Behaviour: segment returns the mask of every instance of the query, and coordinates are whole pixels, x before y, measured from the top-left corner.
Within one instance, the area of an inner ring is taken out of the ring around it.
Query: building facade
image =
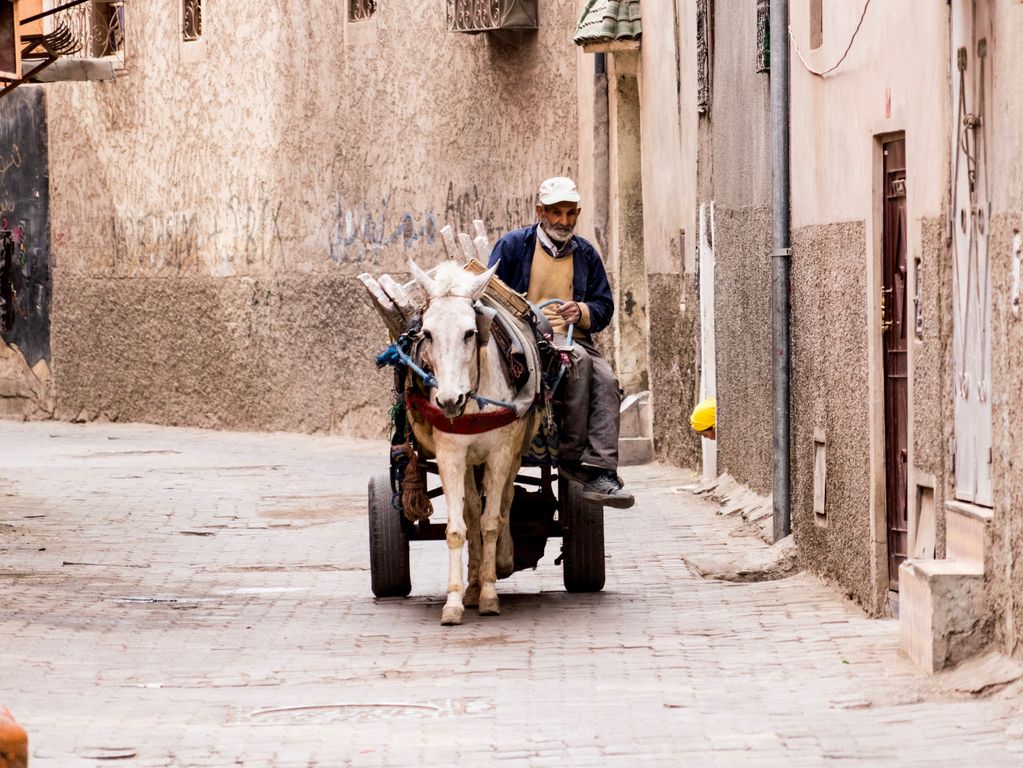
[[[384,434],[390,379],[372,361],[387,339],[355,276],[363,271],[405,273],[408,256],[432,266],[442,255],[441,227],[472,232],[472,220],[482,218],[492,236],[533,221],[535,188],[546,176],[578,172],[575,52],[558,43],[560,29],[572,29],[578,10],[570,0],[545,3],[538,31],[500,35],[449,32],[449,16],[459,3],[321,2],[138,1],[122,4],[125,63],[116,76],[99,82],[64,81],[38,86],[44,90],[53,298],[49,319],[54,416],[64,420],[112,419],[243,429],[282,429],[373,436]]]

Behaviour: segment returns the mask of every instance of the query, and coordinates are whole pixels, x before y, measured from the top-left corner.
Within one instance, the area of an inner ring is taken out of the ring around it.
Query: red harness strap
[[[457,434],[478,434],[500,428],[514,422],[518,417],[513,409],[504,407],[488,412],[463,415],[454,419],[450,419],[426,397],[416,391],[406,391],[406,407],[420,415],[436,429],[443,432]]]

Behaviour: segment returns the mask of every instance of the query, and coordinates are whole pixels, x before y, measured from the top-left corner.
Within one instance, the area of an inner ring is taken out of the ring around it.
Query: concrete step
[[[620,437],[629,438],[650,438],[652,434],[652,426],[650,404],[650,395],[648,391],[627,395],[622,402],[620,409]]]
[[[986,551],[990,543],[989,534],[993,513],[990,508],[982,507],[970,503],[952,500],[945,503],[946,528],[946,559],[951,561],[975,563],[983,566]]]
[[[914,663],[927,672],[932,673],[959,663],[978,652],[988,641],[988,632],[983,620],[984,572],[982,563],[944,560],[908,560],[899,568],[899,618],[902,649]]]
[[[619,441],[619,466],[630,466],[648,463],[654,460],[653,442],[651,438],[643,437],[621,437]]]

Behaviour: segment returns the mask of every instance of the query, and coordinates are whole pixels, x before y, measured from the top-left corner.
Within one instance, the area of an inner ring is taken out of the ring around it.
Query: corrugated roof
[[[573,40],[577,44],[582,45],[587,43],[620,40],[635,40],[641,37],[642,31],[640,9],[640,0],[588,0],[577,27]]]

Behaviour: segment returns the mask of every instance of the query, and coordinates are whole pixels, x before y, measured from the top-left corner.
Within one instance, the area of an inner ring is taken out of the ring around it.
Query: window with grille
[[[123,0],[111,0],[93,3],[90,35],[92,55],[99,57],[118,54],[124,52],[125,32],[125,12]]]
[[[182,0],[182,39],[186,42],[198,41],[202,36],[202,0]]]
[[[354,22],[367,20],[375,13],[376,4],[375,0],[348,0],[348,20]]]

